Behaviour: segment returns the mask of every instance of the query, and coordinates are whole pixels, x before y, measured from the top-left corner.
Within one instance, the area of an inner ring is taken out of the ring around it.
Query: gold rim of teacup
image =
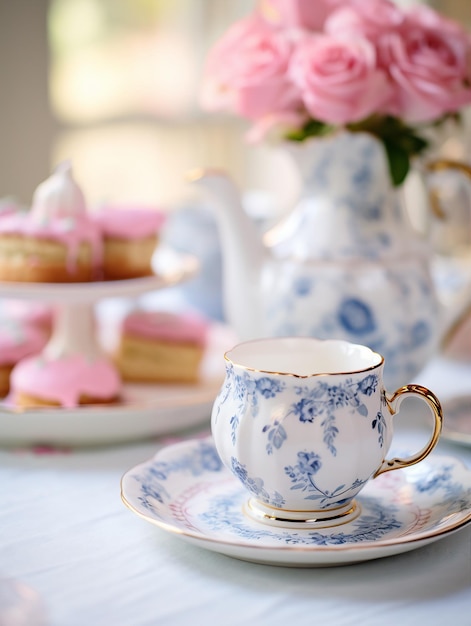
[[[375,370],[384,364],[384,358],[381,354],[362,344],[358,344],[343,340],[323,339],[306,336],[285,336],[281,337],[269,337],[244,341],[239,343],[229,350],[224,353],[224,359],[229,363],[244,370],[271,375],[284,376],[290,376],[294,378],[305,379],[315,377],[357,374],[360,374]],[[317,342],[332,342],[345,343],[367,349],[371,354],[379,357],[379,363],[365,368],[352,370],[329,372],[323,372],[308,374],[302,374],[264,369],[259,369],[241,364],[229,357],[229,354],[237,348],[247,345],[277,340],[310,340],[314,339]]]

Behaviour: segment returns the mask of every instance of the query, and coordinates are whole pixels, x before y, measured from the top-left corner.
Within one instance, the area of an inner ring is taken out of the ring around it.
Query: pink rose
[[[276,27],[289,28],[294,27],[314,31],[321,31],[326,19],[332,11],[338,6],[342,4],[349,4],[344,0],[259,0],[258,10],[263,18],[269,23]]]
[[[416,6],[408,11],[406,15],[407,22],[408,22],[422,28],[434,30],[439,30],[445,33],[449,36],[456,36],[459,38],[469,38],[469,36],[458,23],[436,12],[436,11],[429,7],[423,5],[421,6]]]
[[[201,100],[204,107],[210,110],[225,109],[253,120],[269,114],[291,110],[300,105],[299,96],[287,77],[287,73],[292,51],[292,42],[281,32],[273,29],[255,15],[247,19],[235,23],[211,51],[205,70]]]
[[[377,68],[375,48],[368,40],[356,37],[345,37],[321,35],[307,37],[299,45],[290,65],[290,74],[293,81],[299,88],[305,107],[314,118],[332,124],[342,124],[359,121],[374,113],[382,112],[390,97],[390,87],[385,73]]]
[[[388,0],[352,0],[348,6],[343,6],[330,14],[325,23],[324,28],[325,32],[331,34],[354,35],[358,35],[366,37],[374,42],[384,33],[394,31],[400,27],[404,21],[404,13],[392,2]]]
[[[471,102],[471,92],[469,68],[470,40],[468,35],[455,23],[442,17],[431,9],[424,7],[413,9],[408,15],[401,32],[383,36],[379,45],[381,64],[389,73],[394,83],[396,94],[395,101],[390,113],[400,116],[409,123],[433,121],[447,113],[454,112]]]

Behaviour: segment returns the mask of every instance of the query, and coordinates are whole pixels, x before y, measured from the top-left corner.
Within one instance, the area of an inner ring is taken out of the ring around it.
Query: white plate
[[[152,264],[155,273],[147,277],[124,280],[86,282],[82,283],[46,283],[0,282],[0,296],[6,298],[39,300],[44,302],[93,303],[102,298],[123,297],[130,297],[172,286],[182,282],[194,276],[198,269],[198,262],[195,257],[180,254],[161,244],[154,255]]]
[[[471,445],[471,395],[458,396],[442,401],[444,420],[443,428],[441,438],[465,445]]]
[[[471,521],[471,471],[453,458],[430,456],[418,465],[385,474],[367,484],[356,501],[362,510],[358,518],[342,526],[319,529],[276,529],[247,517],[242,510],[248,494],[235,477],[222,466],[211,438],[174,444],[159,451],[154,458],[132,469],[123,476],[121,486],[123,502],[137,515],[184,540],[210,550],[244,560],[275,565],[303,567],[332,566],[374,559],[406,552],[433,542],[463,527]]]
[[[72,409],[51,408],[31,409],[22,412],[0,408],[0,446],[38,445],[43,444],[62,446],[74,446],[116,444],[176,432],[185,428],[209,422],[211,407],[222,380],[203,381],[197,385],[126,385],[124,391],[125,401],[119,405],[84,406]]]
[[[44,444],[71,446],[113,444],[173,433],[186,428],[209,422],[213,402],[222,384],[224,376],[224,362],[223,355],[233,344],[233,333],[225,326],[214,324],[210,330],[207,350],[202,362],[200,383],[187,385],[128,384],[124,385],[123,402],[115,405],[81,406],[71,409],[50,407],[21,410],[0,406],[0,446],[8,446]]]

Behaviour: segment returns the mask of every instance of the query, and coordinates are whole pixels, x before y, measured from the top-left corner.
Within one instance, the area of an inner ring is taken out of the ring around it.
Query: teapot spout
[[[240,340],[245,340],[263,336],[261,285],[261,273],[265,252],[258,229],[243,208],[241,196],[233,180],[223,170],[211,169],[198,169],[189,173],[188,180],[206,191],[211,199],[211,204],[218,226],[221,241],[223,268],[223,300],[226,320],[233,328]]]

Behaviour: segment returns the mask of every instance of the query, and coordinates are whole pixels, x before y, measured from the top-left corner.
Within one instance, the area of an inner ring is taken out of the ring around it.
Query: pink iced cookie
[[[170,383],[196,383],[200,378],[200,367],[205,350],[209,326],[207,322],[199,317],[188,314],[180,315],[164,312],[134,311],[123,320],[121,337],[116,359],[119,368],[124,380],[139,382]]]
[[[102,358],[90,361],[81,355],[71,355],[57,359],[49,360],[40,356],[26,359],[20,362],[13,370],[11,376],[11,387],[16,403],[21,406],[27,406],[57,405],[69,408],[75,407],[81,404],[90,404],[111,403],[118,400],[121,389],[121,379],[116,369],[108,359]]]
[[[205,347],[207,334],[209,326],[206,320],[198,316],[189,313],[181,314],[176,314],[167,312],[153,311],[133,311],[124,320],[122,326],[123,333],[140,337],[174,343],[184,343],[195,344],[201,347]]]

